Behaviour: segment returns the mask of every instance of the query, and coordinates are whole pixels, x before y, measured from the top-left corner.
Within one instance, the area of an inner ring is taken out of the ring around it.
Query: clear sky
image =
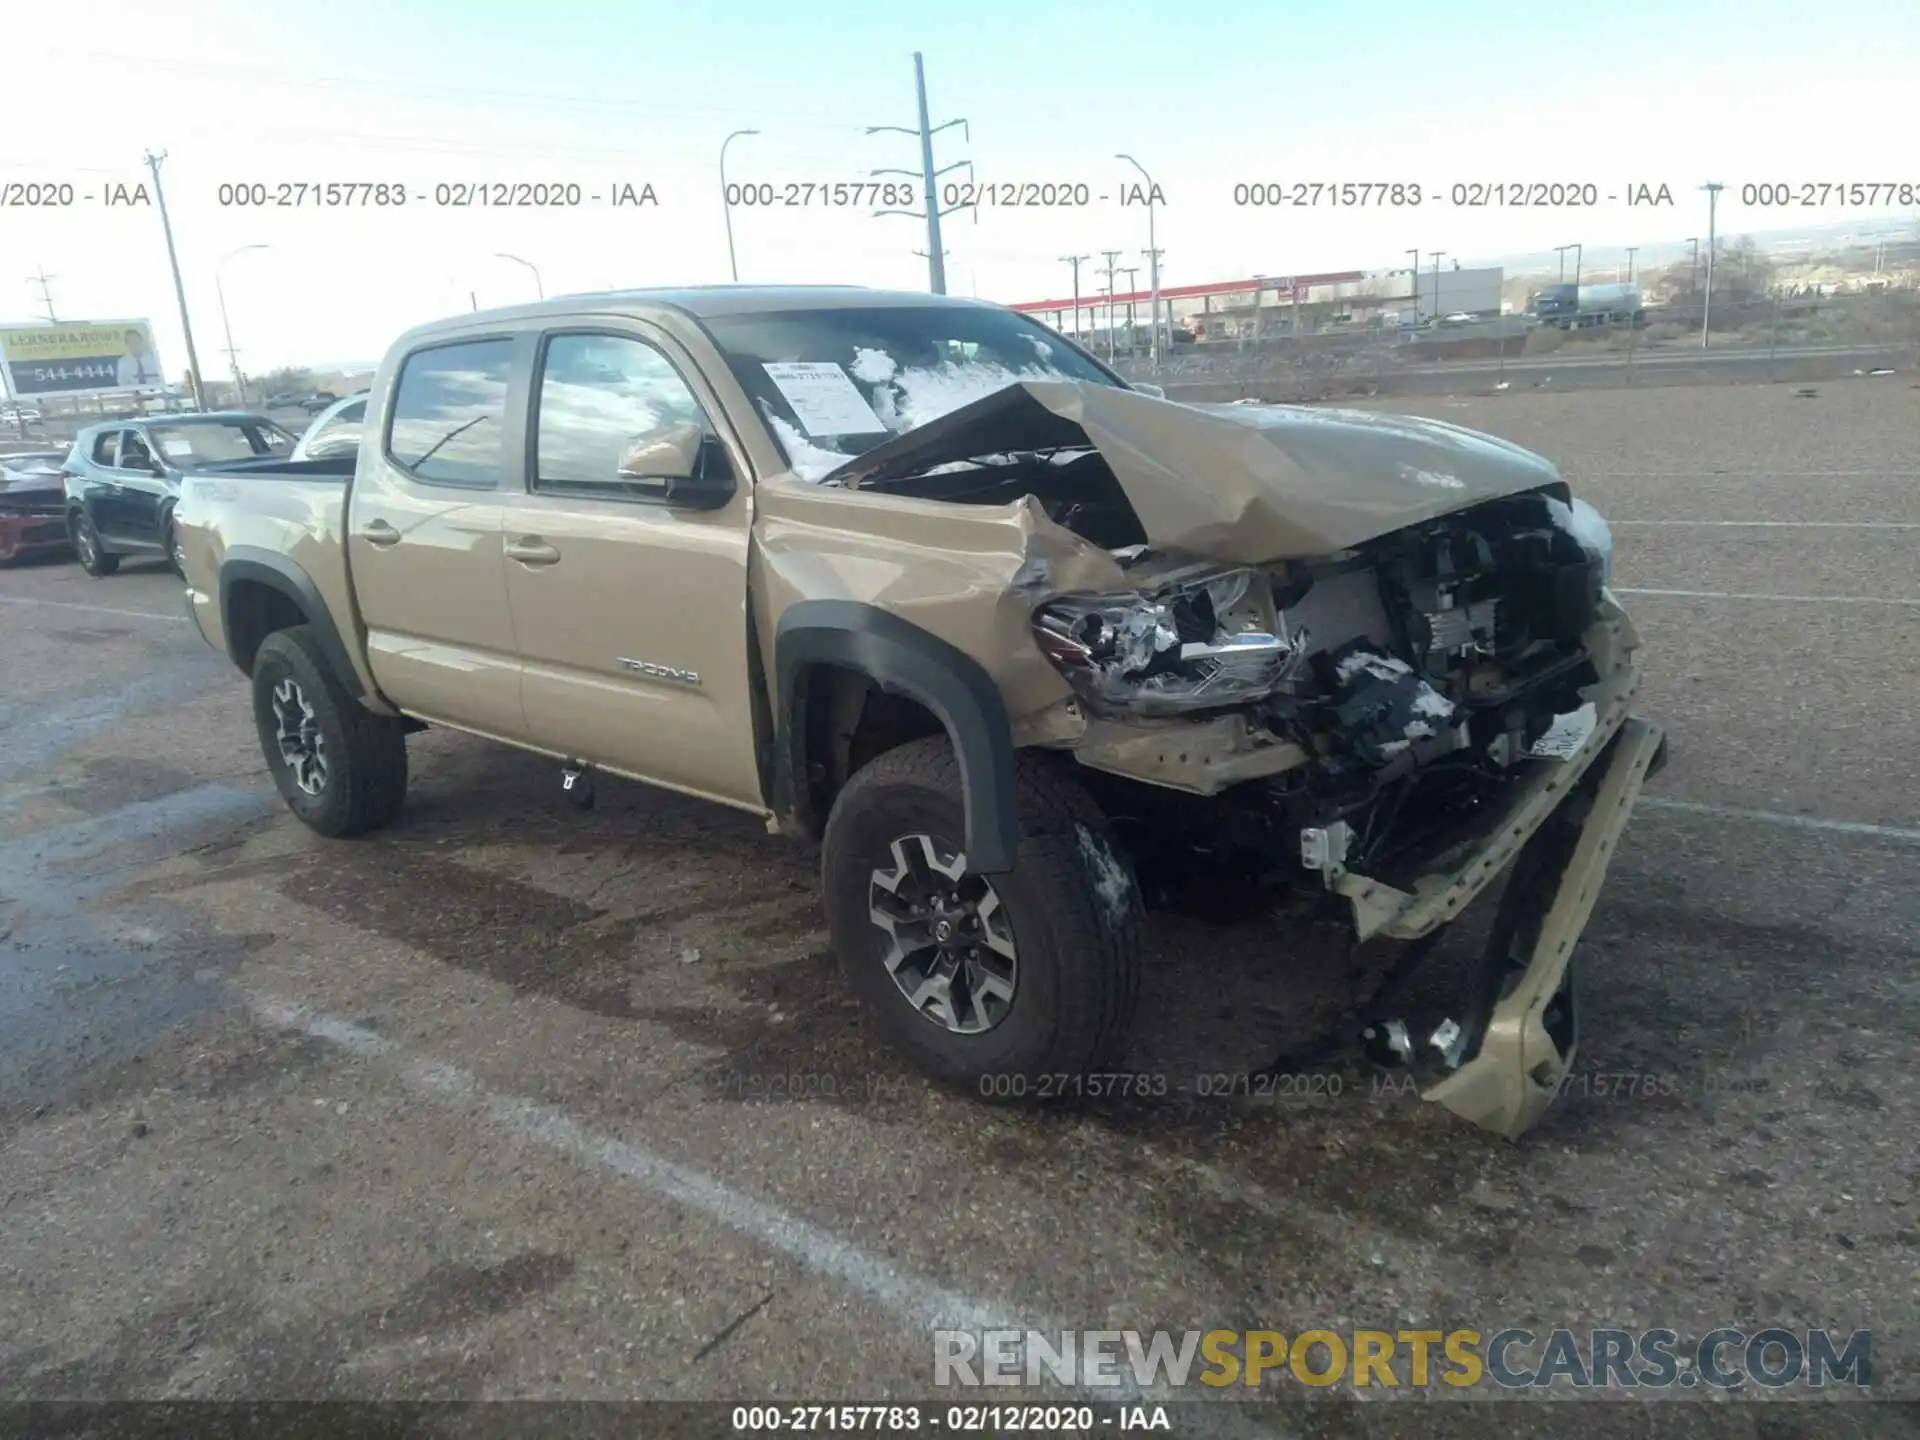
[[[1404,265],[1410,247],[1470,261],[1579,241],[1589,252],[1704,233],[1703,180],[1722,180],[1721,231],[1785,228],[1920,208],[1766,210],[1740,204],[1746,182],[1920,184],[1915,145],[1920,6],[1915,0],[1615,2],[1572,10],[1541,4],[1299,3],[1210,8],[1122,0],[1096,8],[1039,0],[885,6],[834,0],[661,5],[638,0],[348,0],[324,5],[222,0],[19,2],[6,17],[1,181],[71,181],[83,192],[144,179],[143,151],[158,149],[203,368],[224,374],[217,271],[244,366],[376,358],[403,326],[455,310],[532,298],[535,276],[497,251],[533,261],[547,293],[729,278],[717,155],[730,130],[756,128],[727,154],[735,182],[866,181],[876,167],[918,168],[916,141],[863,128],[916,122],[911,53],[925,52],[933,121],[968,119],[935,139],[939,164],[970,158],[977,180],[1087,184],[1087,207],[964,210],[945,220],[950,291],[1012,301],[1068,293],[1071,273],[1058,257],[1117,249],[1146,286],[1147,210],[1116,203],[1135,154],[1165,193],[1155,215],[1165,283]],[[185,360],[157,214],[92,203],[61,209],[0,208],[0,321],[40,314],[33,274],[44,264],[61,319],[151,317],[170,374]],[[914,220],[818,206],[732,210],[741,278],[925,287],[924,230]],[[436,207],[436,185],[513,180],[578,183],[584,195],[652,184],[657,206],[507,209]],[[223,182],[397,182],[414,197],[397,209],[250,208],[219,203]],[[1246,181],[1403,182],[1424,187],[1420,207],[1245,209],[1232,196]],[[1592,182],[1602,202],[1584,209],[1470,208],[1447,203],[1454,183]],[[1629,186],[1670,187],[1674,207],[1627,207]]]

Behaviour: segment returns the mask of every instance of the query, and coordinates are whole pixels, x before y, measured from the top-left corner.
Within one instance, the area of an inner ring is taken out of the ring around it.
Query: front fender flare
[[[773,789],[776,813],[794,814],[799,800],[797,789],[805,772],[808,674],[812,666],[833,665],[864,675],[885,691],[903,695],[925,706],[944,726],[958,759],[962,781],[968,866],[978,873],[1004,873],[1012,868],[1018,844],[1015,756],[1010,719],[997,684],[977,661],[941,638],[873,605],[844,600],[799,601],[784,611],[777,624],[774,643],[780,710]]]

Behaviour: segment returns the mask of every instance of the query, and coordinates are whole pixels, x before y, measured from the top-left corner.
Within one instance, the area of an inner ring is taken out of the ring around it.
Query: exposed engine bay
[[[1266,754],[1261,775],[1214,788],[1141,783],[1121,751],[1082,746],[1077,758],[1120,779],[1105,797],[1143,870],[1207,865],[1301,884],[1352,866],[1384,878],[1418,872],[1473,836],[1472,820],[1520,776],[1577,748],[1594,729],[1594,708],[1580,693],[1600,677],[1585,640],[1600,614],[1611,545],[1604,522],[1555,484],[1482,502],[1318,559],[1229,567],[1152,548],[1098,451],[1076,447],[951,463],[874,486],[960,503],[992,504],[1031,494],[1052,520],[1113,553],[1132,585],[1112,593],[1051,595],[1033,610],[1032,634],[1095,725],[1178,738],[1222,731],[1225,720],[1248,755]]]

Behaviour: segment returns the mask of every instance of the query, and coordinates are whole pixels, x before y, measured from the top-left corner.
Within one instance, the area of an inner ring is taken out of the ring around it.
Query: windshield
[[[149,427],[154,443],[167,461],[177,467],[198,464],[212,464],[288,452],[295,442],[293,435],[272,422],[264,420],[229,420],[225,421],[170,424]]]
[[[854,308],[775,312],[712,318],[706,322],[738,380],[773,431],[796,475],[814,480],[888,439],[1021,380],[1068,380],[1119,388],[1120,382],[1058,335],[1017,312],[973,306],[931,304],[924,306]]]

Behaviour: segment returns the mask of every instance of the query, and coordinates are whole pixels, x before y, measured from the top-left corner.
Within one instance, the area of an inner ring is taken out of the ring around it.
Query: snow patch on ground
[[[1077,824],[1076,829],[1079,848],[1092,876],[1095,893],[1104,908],[1110,924],[1117,929],[1128,921],[1134,906],[1135,889],[1131,874],[1118,856],[1084,824]]]

